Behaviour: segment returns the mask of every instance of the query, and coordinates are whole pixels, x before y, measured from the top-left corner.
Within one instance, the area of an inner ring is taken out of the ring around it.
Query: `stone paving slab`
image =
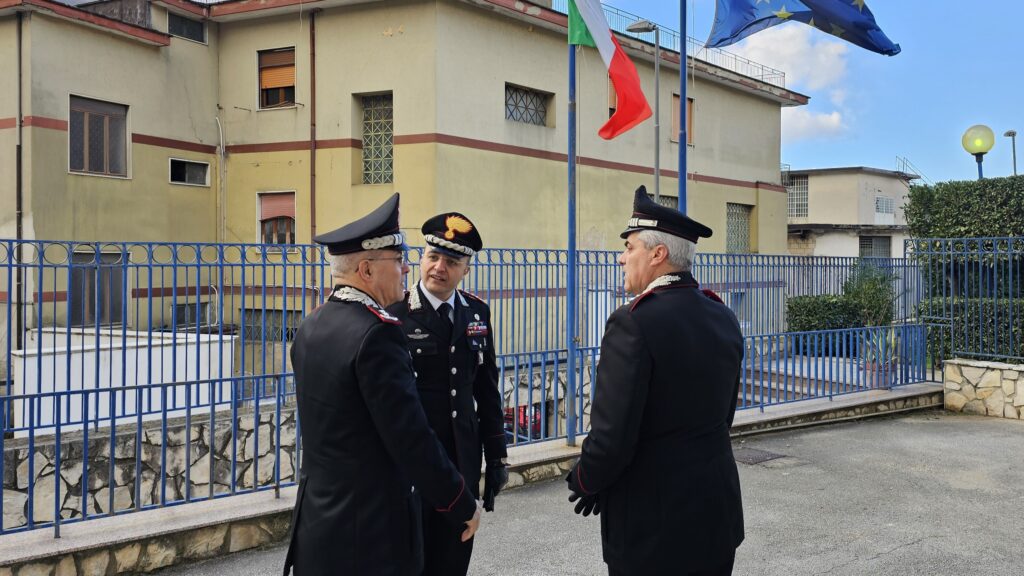
[[[269,491],[164,508],[62,526],[62,538],[54,540],[52,528],[0,536],[0,576],[21,575],[21,571],[32,567],[44,573],[106,573],[109,565],[111,573],[148,571],[181,562],[202,559],[280,541],[285,538],[296,488],[283,489],[279,500]],[[939,384],[921,384],[899,388],[892,391],[881,390],[769,407],[764,410],[742,410],[737,413],[733,434],[752,434],[776,427],[787,428],[819,423],[839,421],[942,405],[942,390]],[[566,446],[564,440],[513,447],[510,451],[510,488],[561,478],[579,453],[579,447]],[[22,566],[17,571],[5,572],[3,566]]]
[[[956,414],[932,410],[734,439],[734,446],[774,452],[784,457],[739,467],[744,500],[746,539],[738,551],[734,574],[745,576],[1018,576],[1024,572],[1020,550],[1024,499],[1024,422]],[[499,496],[494,513],[486,514],[476,540],[470,574],[474,576],[603,576],[608,572],[601,558],[598,520],[574,515],[563,482],[551,481],[528,485]],[[160,576],[276,576],[280,573],[286,548],[277,546],[162,571]]]

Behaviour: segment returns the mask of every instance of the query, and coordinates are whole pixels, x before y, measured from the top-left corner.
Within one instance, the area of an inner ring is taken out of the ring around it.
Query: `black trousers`
[[[424,576],[465,576],[468,571],[473,545],[473,538],[466,542],[461,542],[461,534],[465,529],[465,525],[455,528],[431,507],[425,505],[423,509]]]
[[[731,576],[733,569],[735,554],[726,562],[717,568],[710,570],[673,573],[679,576]],[[609,566],[609,576],[640,576],[639,573],[635,574],[627,570],[618,570]]]

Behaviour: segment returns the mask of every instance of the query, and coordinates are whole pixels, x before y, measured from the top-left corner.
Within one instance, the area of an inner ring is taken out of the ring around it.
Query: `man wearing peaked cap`
[[[489,308],[481,299],[457,288],[469,271],[472,257],[482,248],[482,240],[476,227],[463,213],[447,212],[430,218],[423,224],[422,231],[426,245],[420,262],[421,280],[401,301],[387,309],[401,319],[417,376],[417,386],[427,418],[449,456],[463,475],[473,495],[478,497],[482,457],[485,462],[483,505],[485,510],[493,511],[495,497],[507,481],[505,433]],[[425,507],[423,517],[425,563],[423,576],[461,576],[467,573],[474,540],[463,542],[439,513]]]
[[[691,272],[697,239],[711,237],[711,229],[674,210],[655,204],[642,186],[636,191],[632,214],[622,235],[626,246],[618,260],[623,269],[625,289],[637,297],[613,312],[606,324],[592,401],[591,430],[582,445],[581,456],[566,478],[578,514],[600,514],[603,556],[611,575],[731,575],[736,549],[744,538],[741,493],[729,435],[737,401],[744,340],[734,314],[710,290],[701,290]]]
[[[314,239],[327,247],[334,286],[330,299],[307,316],[298,328],[291,351],[303,448],[302,466],[284,571],[299,576],[332,575],[377,575],[418,576],[423,568],[423,537],[420,524],[421,498],[465,541],[472,537],[479,525],[480,513],[469,488],[450,460],[427,422],[416,389],[412,363],[399,320],[383,308],[401,299],[407,271],[404,240],[398,225],[398,198],[397,194],[367,216]]]

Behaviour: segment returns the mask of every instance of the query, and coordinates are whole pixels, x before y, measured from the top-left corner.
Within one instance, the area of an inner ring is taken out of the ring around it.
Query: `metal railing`
[[[955,357],[1015,362],[1024,361],[1024,237],[990,237],[986,238],[938,238],[910,239],[905,242],[906,258],[921,270],[923,288],[916,312],[920,320],[930,326],[930,354],[936,364],[943,359]]]
[[[293,482],[300,455],[289,350],[297,323],[328,296],[332,283],[322,247],[229,244],[93,243],[0,240],[0,376],[8,383],[0,398],[0,473],[8,499],[0,534],[84,519],[281,486]],[[520,444],[566,437],[566,404],[573,401],[577,434],[589,428],[589,405],[605,321],[614,309],[627,301],[616,251],[578,251],[576,396],[567,396],[568,318],[567,251],[560,250],[486,249],[476,256],[463,287],[487,300],[491,308],[508,440]],[[740,409],[904,384],[919,376],[917,338],[910,325],[839,332],[786,334],[786,299],[793,296],[839,293],[859,259],[698,253],[693,274],[736,312],[745,333],[747,352]],[[899,342],[893,371],[870,377],[864,370],[874,342]],[[916,287],[916,270],[910,261],[881,259],[874,264],[894,269],[894,282]],[[418,281],[421,248],[411,248],[409,286]],[[896,305],[896,317],[904,322],[915,305],[908,297]]]
[[[786,81],[784,72],[756,62],[719,48],[707,48],[702,41],[692,37],[686,37],[686,52],[688,56],[766,83],[785,88]],[[650,41],[650,33],[631,32],[627,30],[629,25],[645,19],[637,15],[608,5],[602,5],[610,28],[619,34],[647,42]],[[659,25],[662,48],[680,53],[681,35],[679,31]],[[568,0],[553,0],[551,8],[564,14],[568,14]]]

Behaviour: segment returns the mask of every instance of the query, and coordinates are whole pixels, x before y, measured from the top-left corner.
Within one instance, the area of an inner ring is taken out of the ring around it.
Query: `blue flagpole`
[[[566,418],[567,446],[576,446],[576,356],[577,352],[576,299],[577,295],[576,260],[576,103],[576,46],[570,43],[569,49],[568,156],[568,223],[567,288],[567,329],[568,348],[565,408]]]
[[[687,214],[687,154],[688,150],[687,129],[687,113],[688,107],[686,78],[687,74],[687,16],[686,0],[680,0],[680,44],[679,48],[680,60],[680,110],[679,114],[680,122],[678,142],[679,159],[678,180],[678,209],[682,214]]]

